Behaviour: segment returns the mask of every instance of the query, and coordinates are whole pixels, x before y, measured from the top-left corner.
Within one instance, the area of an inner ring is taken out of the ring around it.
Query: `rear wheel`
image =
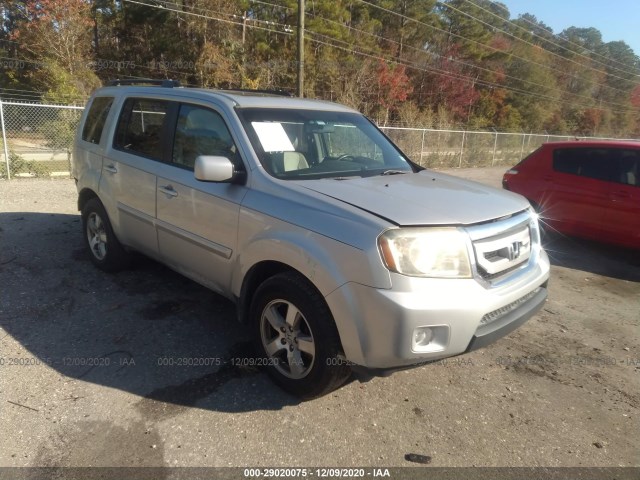
[[[85,243],[92,263],[102,270],[109,272],[114,272],[126,268],[129,264],[130,260],[130,256],[124,249],[116,237],[114,233],[108,217],[102,204],[96,197],[87,201],[82,210],[82,219]]]
[[[305,278],[293,272],[287,272],[270,277],[256,291],[250,313],[253,324],[256,345],[264,361],[262,363],[275,383],[285,390],[304,399],[309,399],[321,396],[341,386],[351,374],[351,370],[342,359],[339,336],[332,316],[323,298]]]

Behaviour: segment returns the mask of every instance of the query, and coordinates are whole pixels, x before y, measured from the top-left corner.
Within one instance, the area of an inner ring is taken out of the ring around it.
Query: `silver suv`
[[[361,374],[378,375],[467,352],[485,345],[517,328],[540,309],[546,298],[550,262],[541,247],[537,217],[524,197],[421,168],[405,156],[374,124],[358,112],[334,103],[290,98],[267,93],[183,88],[168,80],[149,87],[120,81],[94,92],[78,128],[73,163],[86,244],[93,264],[108,272],[126,268],[132,250],[147,255],[237,303],[239,321],[252,331],[261,362],[278,385],[304,399],[320,396],[340,386],[355,369]]]

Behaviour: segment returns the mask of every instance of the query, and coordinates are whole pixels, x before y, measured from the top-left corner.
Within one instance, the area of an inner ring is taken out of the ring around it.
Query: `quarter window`
[[[640,186],[640,150],[620,150],[620,156],[617,165],[617,178],[614,180],[627,185]]]
[[[165,126],[168,116],[169,102],[155,99],[132,99],[126,100],[118,124],[115,142],[115,147],[127,151],[133,152],[157,160],[162,160],[163,156],[162,150]]]
[[[113,101],[113,97],[95,97],[92,103],[86,118],[82,133],[82,140],[95,144],[99,144],[104,126]]]

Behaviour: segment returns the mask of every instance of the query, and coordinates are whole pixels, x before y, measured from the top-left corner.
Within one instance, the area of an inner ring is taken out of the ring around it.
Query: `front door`
[[[246,192],[246,186],[223,183],[201,182],[195,179],[193,172],[195,160],[199,155],[212,155],[225,156],[233,161],[237,168],[243,168],[235,143],[221,115],[215,111],[198,105],[180,104],[173,142],[171,163],[165,165],[157,180],[157,226],[160,255],[166,263],[176,270],[216,291],[224,293],[230,282],[231,270],[231,261],[237,241],[237,235],[240,204]]]

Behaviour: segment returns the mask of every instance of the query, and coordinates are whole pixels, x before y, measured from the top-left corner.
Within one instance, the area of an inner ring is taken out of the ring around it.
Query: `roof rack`
[[[162,80],[150,79],[116,79],[108,82],[106,86],[119,86],[142,85],[151,85],[158,86],[166,88],[172,88],[181,86],[179,81],[175,80],[166,79]]]

